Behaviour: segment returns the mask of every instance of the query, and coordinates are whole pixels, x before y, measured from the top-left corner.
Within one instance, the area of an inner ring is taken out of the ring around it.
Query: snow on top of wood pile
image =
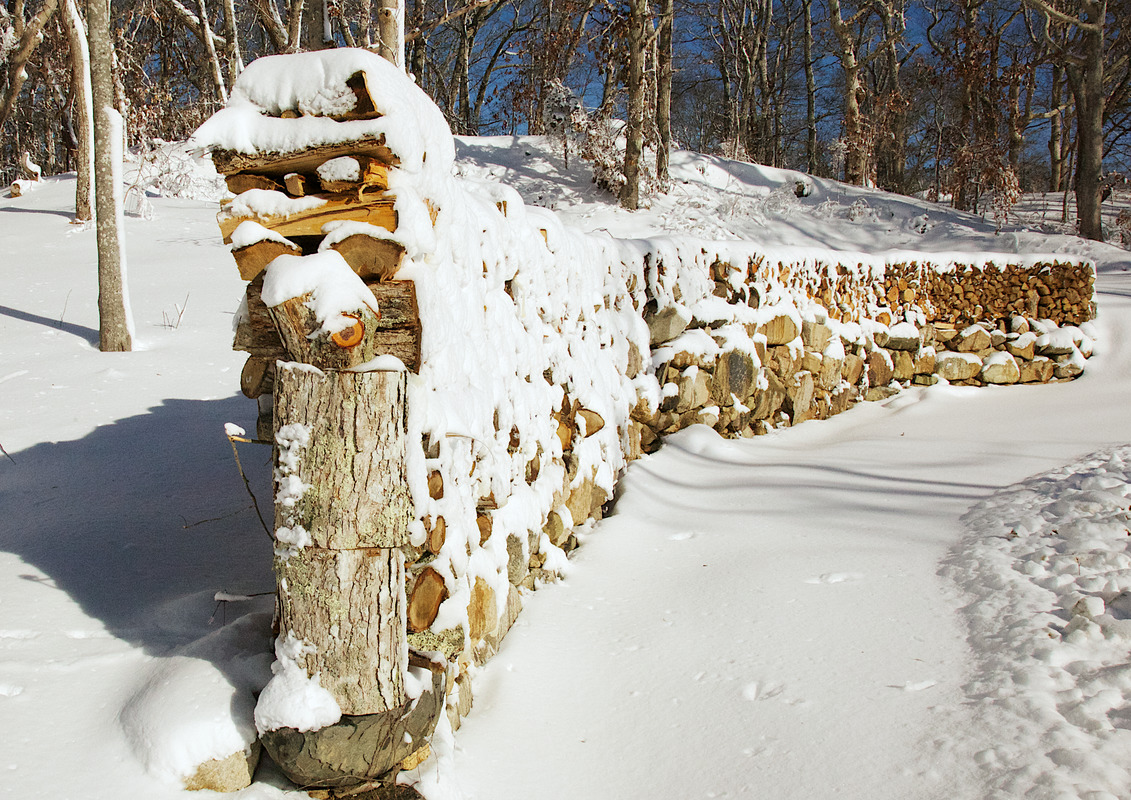
[[[248,155],[295,152],[322,146],[382,137],[405,171],[416,174],[426,168],[450,173],[454,160],[454,145],[448,125],[437,107],[417,85],[390,62],[364,49],[341,48],[322,51],[263,57],[250,64],[239,76],[226,107],[217,112],[196,131],[191,140],[196,146],[212,150],[226,150]],[[349,115],[359,100],[353,84],[359,72],[364,76],[364,86],[373,102],[372,118],[337,120],[332,117]],[[280,116],[290,111],[299,114],[290,118]]]

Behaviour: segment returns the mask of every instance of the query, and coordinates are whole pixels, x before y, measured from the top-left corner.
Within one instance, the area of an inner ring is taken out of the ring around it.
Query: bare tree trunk
[[[224,0],[225,28],[227,41],[228,75],[230,84],[234,84],[244,66],[238,35],[238,27],[236,13],[233,0]]]
[[[227,103],[227,92],[217,52],[213,42],[209,16],[205,0],[198,0],[198,7],[200,14],[201,40],[204,44],[210,67],[212,79],[218,100],[222,104]]]
[[[647,0],[631,0],[627,39],[628,55],[627,86],[628,94],[626,136],[626,149],[624,165],[625,184],[620,191],[620,202],[623,207],[635,211],[639,206],[640,171],[643,148],[644,84],[645,27],[647,16]]]
[[[87,17],[92,79],[95,187],[99,290],[99,346],[101,351],[127,351],[132,349],[131,330],[124,277],[125,267],[119,176],[118,172],[123,145],[121,118],[114,108],[113,57],[111,37],[109,0],[88,0]]]
[[[85,222],[94,219],[93,194],[92,190],[94,166],[93,157],[93,131],[92,126],[93,106],[91,94],[90,60],[86,29],[76,0],[66,0],[65,8],[67,33],[70,47],[70,62],[74,99],[74,123],[76,138],[76,221]]]
[[[334,44],[331,25],[325,0],[305,0],[302,7],[302,30],[301,39],[303,50],[314,51],[332,48]]]
[[[1059,65],[1053,64],[1050,85],[1050,129],[1048,145],[1050,171],[1049,192],[1057,192],[1062,189],[1064,162],[1062,147],[1063,131],[1061,106],[1062,70]]]
[[[815,173],[816,165],[817,137],[816,102],[816,91],[814,67],[812,52],[813,41],[811,0],[804,0],[804,28],[803,51],[806,92],[806,127],[807,131],[806,148],[806,171],[811,174]]]
[[[405,65],[405,36],[404,29],[405,9],[403,0],[378,0],[378,18],[379,54],[399,67],[403,70]]]
[[[844,181],[857,185],[863,185],[867,177],[868,153],[864,118],[860,103],[864,93],[864,86],[861,74],[861,66],[857,57],[857,45],[849,26],[842,18],[840,0],[829,0],[830,22],[838,43],[837,55],[844,79],[844,118],[843,122],[845,150],[844,161]]]
[[[1105,105],[1104,76],[1104,28],[1107,0],[1083,4],[1087,21],[1094,28],[1081,28],[1084,64],[1081,68],[1071,64],[1067,69],[1076,107],[1077,149],[1075,188],[1079,233],[1087,238],[1103,242],[1101,215],[1102,174],[1104,146],[1103,137],[1103,122]]]
[[[57,10],[59,0],[47,0],[39,11],[25,26],[22,5],[16,8],[13,18],[15,35],[19,37],[18,47],[8,57],[8,90],[0,105],[0,130],[4,127],[15,106],[21,90],[27,77],[25,68],[41,39],[43,29]]]
[[[671,143],[671,106],[673,71],[673,48],[674,0],[663,0],[659,33],[657,67],[658,71],[656,117],[659,140],[656,157],[657,181],[665,191],[670,181],[669,166]]]

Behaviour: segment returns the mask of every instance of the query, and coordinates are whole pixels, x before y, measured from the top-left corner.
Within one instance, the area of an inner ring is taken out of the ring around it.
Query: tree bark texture
[[[296,659],[309,675],[319,674],[321,686],[331,693],[345,715],[378,714],[398,707],[405,699],[403,676],[406,668],[404,562],[402,550],[395,548],[339,550],[306,547],[287,557],[277,557],[275,568],[279,586],[280,636],[290,633],[316,649]]]
[[[378,0],[378,54],[403,70],[405,65],[404,53],[405,49],[404,32],[404,8],[400,0]]]
[[[94,111],[94,161],[99,293],[99,346],[101,351],[129,351],[132,345],[127,316],[123,275],[123,250],[119,225],[119,199],[114,154],[121,154],[121,131],[111,118],[114,111],[113,53],[110,28],[109,0],[89,0],[87,17],[92,79],[92,91]]]
[[[620,203],[625,209],[636,210],[639,206],[639,191],[641,160],[643,149],[643,120],[645,91],[644,80],[644,45],[647,10],[646,0],[631,0],[627,38],[628,55],[627,84],[628,94],[626,136],[626,148],[624,164],[625,183],[620,192]]]
[[[198,0],[200,15],[201,41],[203,42],[208,59],[212,81],[215,89],[218,101],[222,104],[227,102],[227,92],[216,48],[213,41],[208,11],[205,0]]]
[[[674,0],[663,0],[659,33],[657,66],[658,74],[656,115],[659,140],[656,156],[657,180],[662,190],[666,190],[670,180],[669,165],[671,142],[671,111],[673,67]]]
[[[324,373],[279,365],[276,376],[274,413],[278,429],[297,423],[309,431],[309,443],[299,450],[291,473],[307,488],[290,507],[276,503],[276,528],[300,525],[309,533],[314,546],[329,549],[396,548],[408,543],[408,525],[415,512],[407,480],[406,451],[406,409],[407,381],[405,372]],[[286,467],[280,463],[277,473]]]
[[[1083,4],[1086,20],[1094,28],[1081,30],[1083,65],[1068,65],[1067,70],[1076,108],[1077,150],[1075,186],[1079,233],[1086,238],[1102,241],[1101,206],[1103,155],[1104,150],[1103,123],[1105,104],[1104,69],[1104,34],[1107,11],[1106,0]]]

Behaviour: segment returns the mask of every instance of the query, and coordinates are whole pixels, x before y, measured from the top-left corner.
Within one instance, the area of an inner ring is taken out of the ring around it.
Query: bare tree
[[[86,27],[76,0],[65,0],[65,19],[70,48],[69,56],[71,70],[73,105],[72,116],[76,139],[76,221],[85,222],[94,218],[93,191],[93,104],[91,92],[90,61]]]
[[[1102,241],[1101,203],[1103,186],[1104,126],[1107,97],[1105,74],[1109,52],[1108,34],[1119,29],[1119,22],[1126,26],[1129,21],[1112,19],[1108,0],[1072,0],[1062,6],[1062,10],[1042,0],[1025,0],[1026,5],[1041,16],[1043,38],[1063,67],[1075,110],[1076,134],[1075,196],[1079,231],[1084,237]],[[1052,35],[1053,28],[1062,28],[1065,33],[1063,38]]]
[[[123,145],[121,116],[114,107],[113,56],[110,26],[110,0],[88,0],[87,9],[88,38],[91,61],[91,82],[93,101],[94,159],[99,298],[99,346],[101,351],[128,351],[133,346],[124,278],[125,257],[121,214],[120,177],[118,173]]]

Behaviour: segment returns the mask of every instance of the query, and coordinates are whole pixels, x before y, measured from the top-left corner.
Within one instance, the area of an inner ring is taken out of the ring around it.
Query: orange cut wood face
[[[364,337],[365,331],[364,327],[359,318],[346,315],[354,319],[354,324],[350,327],[333,334],[332,333],[331,339],[333,343],[342,348],[349,348],[355,346],[361,342]]]

